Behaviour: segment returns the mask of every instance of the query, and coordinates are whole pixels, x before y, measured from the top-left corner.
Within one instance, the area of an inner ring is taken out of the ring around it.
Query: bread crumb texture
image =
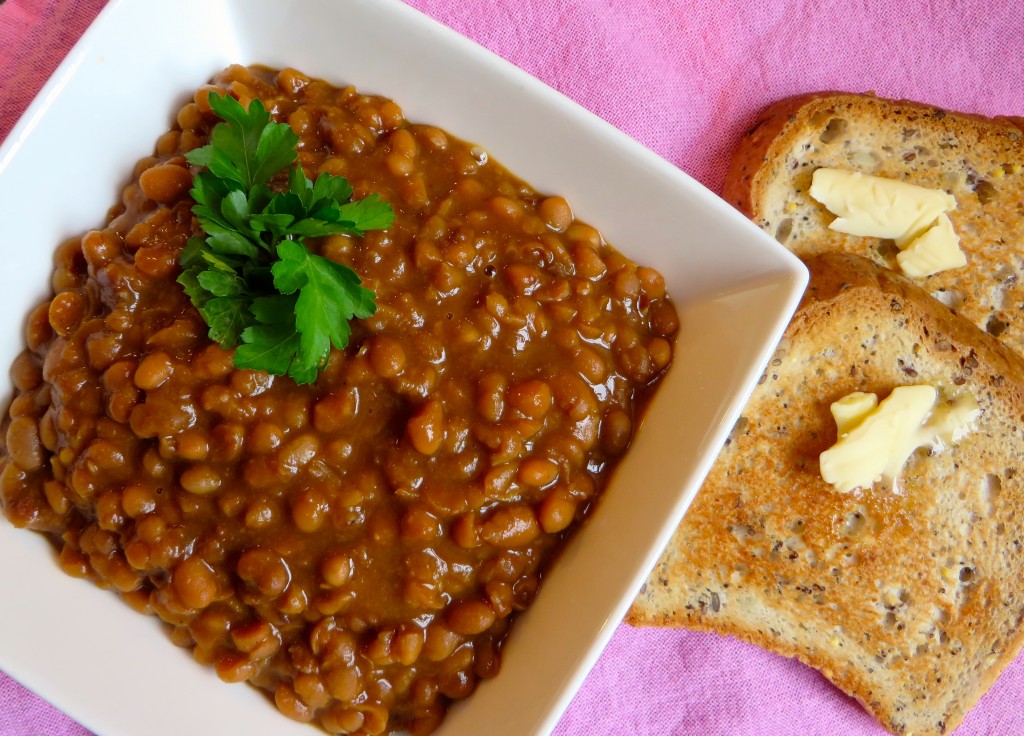
[[[729,633],[817,668],[896,734],[944,734],[952,730],[1020,648],[1024,615],[1024,487],[1024,441],[1019,424],[1024,412],[1024,361],[993,337],[961,319],[909,281],[856,256],[832,253],[810,257],[811,287],[704,486],[627,617],[635,625],[681,626]],[[836,441],[836,429],[829,408],[833,401],[858,390],[886,396],[895,386],[931,383],[949,395],[970,392],[982,410],[974,431],[939,453],[922,447],[909,458],[896,484],[839,494],[819,476],[818,456]],[[831,109],[818,115],[816,145],[842,148],[844,117]],[[914,119],[904,112],[905,140],[925,166],[944,138],[924,137],[910,129]],[[968,183],[961,181],[956,188],[962,197]]]
[[[912,102],[884,100],[869,95],[823,93],[784,100],[766,109],[737,149],[723,196],[750,216],[757,224],[801,257],[836,251],[859,254],[882,266],[898,271],[897,250],[893,241],[847,235],[827,229],[834,216],[808,195],[814,170],[824,167],[847,169],[945,191],[954,196],[958,205],[949,215],[967,258],[967,266],[916,280],[964,317],[1024,355],[1024,321],[1015,317],[1024,307],[1024,231],[1018,226],[1024,216],[1024,140],[1018,118],[992,119],[950,112]]]

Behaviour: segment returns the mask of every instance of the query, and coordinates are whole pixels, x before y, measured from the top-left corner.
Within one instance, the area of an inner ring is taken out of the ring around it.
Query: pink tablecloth
[[[820,89],[870,90],[985,114],[1024,114],[1024,4],[997,0],[801,0],[412,0],[411,4],[503,56],[584,105],[717,191],[721,187],[729,151],[757,110],[778,97]],[[635,630],[622,626],[560,723],[558,736],[687,734],[718,735],[847,734],[853,736],[885,733],[859,707],[810,669],[729,639],[680,631]],[[95,0],[0,0],[0,140],[4,137],[44,81],[105,2]],[[81,736],[89,732],[0,674],[0,736]],[[1024,734],[1024,658],[1010,667],[957,732],[958,736]]]

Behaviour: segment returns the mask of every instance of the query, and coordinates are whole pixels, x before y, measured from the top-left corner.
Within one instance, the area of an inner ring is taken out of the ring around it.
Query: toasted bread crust
[[[845,115],[863,116],[879,124],[915,124],[920,120],[941,120],[943,127],[966,134],[970,138],[985,138],[993,132],[1008,136],[1012,146],[1019,146],[1023,140],[1019,134],[1024,128],[1024,117],[1002,116],[991,118],[975,114],[956,112],[914,101],[879,98],[872,93],[853,93],[837,91],[820,91],[777,100],[760,112],[751,128],[733,151],[729,173],[721,196],[751,219],[759,219],[762,208],[764,189],[772,180],[780,175],[777,166],[793,148],[793,143],[808,131],[822,131],[829,120]]]
[[[1018,316],[1024,307],[1024,234],[1018,226],[1024,216],[1024,125],[1021,118],[994,118],[951,112],[915,102],[888,100],[865,94],[822,92],[782,100],[765,109],[735,151],[722,196],[802,258],[831,250],[859,254],[884,267],[897,270],[895,245],[890,241],[839,234],[827,228],[833,217],[808,195],[811,176],[819,166],[852,169],[948,191],[957,199],[957,207],[950,215],[969,264],[916,282],[970,321],[1024,354],[1024,320]]]
[[[1024,644],[1024,561],[1016,550],[1024,541],[1024,473],[1024,360],[998,340],[961,319],[909,281],[856,256],[834,253],[809,258],[811,285],[772,362],[688,514],[626,618],[635,625],[683,626],[733,635],[811,665],[860,702],[892,733],[943,734],[953,729]],[[935,384],[948,396],[969,391],[983,408],[976,430],[952,447],[933,454],[920,451],[907,462],[897,490],[881,487],[840,495],[820,478],[816,457],[835,441],[835,426],[828,409],[831,402],[855,390],[885,394],[898,385]]]

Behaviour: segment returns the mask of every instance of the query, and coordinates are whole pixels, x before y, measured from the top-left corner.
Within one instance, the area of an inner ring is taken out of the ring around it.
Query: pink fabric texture
[[[821,89],[867,90],[982,114],[1024,114],[1024,6],[997,0],[786,0],[411,0],[410,4],[516,64],[615,125],[716,191],[721,187],[730,151],[757,111],[776,98]],[[637,630],[622,625],[557,727],[557,736],[701,734],[705,736],[831,735],[876,736],[886,733],[859,706],[806,667],[731,639],[683,631]],[[104,0],[0,0],[0,141],[51,73],[102,6]],[[90,733],[0,673],[0,736],[84,736]],[[1012,664],[957,731],[958,736],[1024,733],[1024,658]]]

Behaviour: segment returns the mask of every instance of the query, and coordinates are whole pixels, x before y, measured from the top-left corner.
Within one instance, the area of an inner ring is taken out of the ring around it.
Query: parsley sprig
[[[391,207],[376,194],[352,201],[352,188],[345,178],[324,173],[311,182],[296,162],[299,137],[287,124],[275,123],[259,100],[253,100],[247,110],[231,96],[210,94],[210,106],[223,121],[213,128],[210,144],[185,154],[189,163],[206,168],[195,176],[191,193],[196,203],[192,209],[206,237],[191,237],[179,258],[183,270],[178,280],[209,327],[209,337],[225,348],[235,348],[234,366],[290,376],[299,384],[312,383],[327,361],[331,347],[345,348],[350,335],[349,320],[369,317],[375,312],[374,295],[351,269],[309,251],[302,239],[337,234],[363,235],[366,230],[388,228],[395,219]],[[288,166],[287,188],[271,189],[270,181]]]

